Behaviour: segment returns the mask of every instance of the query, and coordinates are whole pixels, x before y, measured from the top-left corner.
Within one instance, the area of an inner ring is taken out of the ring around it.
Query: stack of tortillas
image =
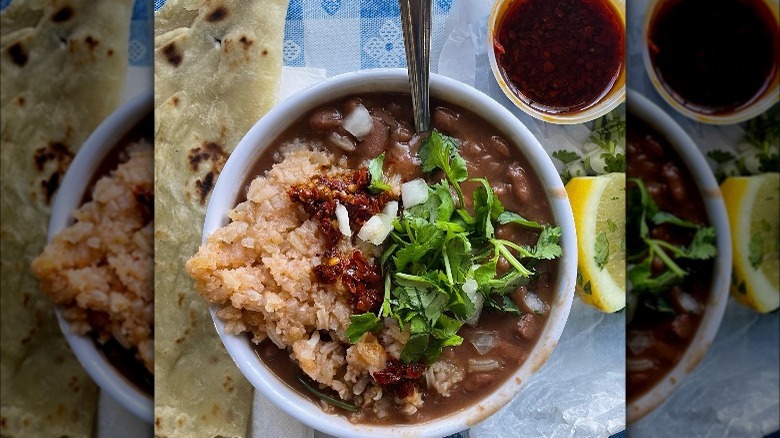
[[[2,214],[0,280],[2,319],[2,354],[0,374],[2,436],[15,437],[63,436],[92,437],[97,403],[97,388],[72,354],[58,326],[51,301],[42,294],[30,270],[30,262],[44,247],[52,200],[71,160],[88,136],[119,104],[127,65],[128,38],[133,0],[98,2],[83,0],[16,0],[0,13],[0,65],[2,72],[0,83],[1,128],[0,133],[0,175]]]
[[[240,1],[236,0],[208,1],[169,0],[155,15],[155,167],[155,318],[156,322],[155,391],[155,435],[162,437],[234,437],[246,435],[252,399],[251,387],[227,354],[214,328],[204,300],[193,291],[191,280],[184,271],[184,262],[197,251],[209,195],[228,156],[251,126],[275,103],[281,73],[283,33],[288,0]]]

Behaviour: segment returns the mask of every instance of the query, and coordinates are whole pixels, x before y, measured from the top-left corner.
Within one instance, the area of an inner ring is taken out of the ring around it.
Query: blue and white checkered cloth
[[[329,76],[356,70],[380,67],[405,67],[406,65],[398,0],[290,0],[286,21],[283,51],[285,67],[307,67],[324,69]],[[452,5],[452,0],[432,0],[432,45],[431,50],[432,62],[437,58],[445,39],[444,24]],[[154,6],[157,11],[166,0],[154,0]],[[435,69],[436,63],[430,64]]]

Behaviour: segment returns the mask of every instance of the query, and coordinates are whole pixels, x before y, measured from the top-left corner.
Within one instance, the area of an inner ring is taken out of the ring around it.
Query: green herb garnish
[[[776,105],[771,109],[744,124],[745,136],[737,146],[737,153],[720,150],[712,150],[707,153],[707,157],[716,162],[715,175],[719,182],[730,176],[751,175],[772,172],[778,172],[780,168],[780,106]]]
[[[309,384],[303,376],[297,375],[299,382],[310,392],[325,402],[333,406],[352,412],[357,412],[358,410],[355,406],[329,396],[318,390]]]
[[[626,119],[617,109],[595,120],[589,140],[584,146],[584,151],[582,155],[576,152],[565,150],[560,150],[553,153],[552,157],[562,162],[564,166],[560,175],[565,184],[574,177],[581,176],[595,176],[615,172],[625,173],[626,165],[625,147],[626,139]]]
[[[401,354],[403,363],[422,362],[429,364],[437,361],[444,347],[460,345],[464,340],[456,334],[465,322],[477,317],[483,307],[516,314],[522,313],[507,294],[523,284],[527,284],[536,274],[534,267],[537,261],[559,258],[562,250],[558,243],[562,229],[529,220],[511,211],[506,211],[487,180],[480,178],[470,180],[479,184],[472,194],[473,210],[465,210],[461,182],[468,180],[465,161],[458,153],[458,142],[434,130],[421,147],[419,154],[424,172],[429,174],[438,169],[444,173],[444,179],[428,187],[428,197],[425,202],[405,209],[394,222],[388,247],[380,259],[385,279],[384,300],[378,315],[368,314],[353,316],[347,335],[352,343],[357,341],[363,333],[380,328],[380,317],[394,317],[401,327],[408,327],[410,336]],[[511,223],[541,232],[534,246],[522,246],[495,236],[495,226]],[[502,258],[508,262],[509,270],[499,274],[498,264]],[[457,204],[453,199],[453,191],[457,196]]]
[[[687,273],[677,262],[681,260],[703,260],[713,258],[717,252],[715,245],[715,228],[703,226],[680,218],[668,212],[661,211],[648,192],[646,187],[640,179],[628,179],[634,186],[629,192],[627,219],[627,235],[632,237],[628,244],[627,267],[627,275],[629,283],[629,292],[637,295],[650,294],[655,296],[655,300],[644,300],[642,304],[659,312],[667,313],[673,310],[659,294],[674,285],[680,283]],[[695,230],[691,242],[688,246],[676,245],[666,241],[654,238],[650,234],[650,225],[665,224]],[[656,258],[665,265],[661,271],[653,274],[652,265]]]
[[[384,180],[383,169],[383,165],[385,154],[383,153],[375,158],[370,160],[368,166],[369,173],[371,177],[371,181],[368,189],[375,193],[379,193],[390,189],[390,186]]]

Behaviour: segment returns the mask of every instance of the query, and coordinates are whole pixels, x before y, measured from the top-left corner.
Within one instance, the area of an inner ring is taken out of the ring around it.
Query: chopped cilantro
[[[618,110],[614,110],[594,121],[592,131],[582,155],[568,150],[560,150],[553,152],[552,157],[562,162],[564,165],[560,175],[564,185],[575,176],[595,176],[608,173],[619,172],[624,173],[626,169],[625,143],[626,139],[626,118]]]
[[[534,260],[560,258],[561,227],[542,224],[505,209],[487,180],[480,178],[471,180],[478,183],[472,195],[472,210],[466,210],[460,183],[468,179],[465,162],[458,153],[456,140],[434,131],[419,151],[423,172],[430,173],[439,168],[446,178],[429,186],[429,196],[425,202],[403,210],[393,224],[388,247],[379,259],[385,276],[384,299],[378,316],[371,313],[352,316],[347,334],[350,342],[356,342],[364,333],[381,329],[381,318],[392,317],[404,328],[408,328],[410,336],[400,356],[403,363],[422,362],[430,364],[437,360],[445,347],[460,345],[463,340],[457,333],[461,326],[484,308],[517,314],[521,312],[508,293],[535,277]],[[496,226],[514,224],[539,233],[536,245],[522,246],[495,236]],[[508,261],[509,271],[499,273],[498,266],[501,259]],[[381,156],[376,159],[381,170]],[[453,197],[453,191],[457,197],[457,204]]]
[[[363,334],[370,331],[376,333],[382,326],[380,319],[375,315],[371,313],[363,313],[365,314],[351,315],[350,318],[351,323],[346,331],[346,335],[350,342],[353,343],[357,342]]]
[[[595,243],[595,254],[594,258],[599,269],[603,269],[605,267],[609,257],[609,243],[606,234],[607,233],[603,231],[597,235]]]
[[[370,160],[368,166],[369,173],[371,177],[369,188],[372,192],[377,193],[385,191],[390,189],[390,186],[384,181],[383,168],[383,164],[385,156],[383,152],[382,154],[375,158]]]
[[[628,264],[626,273],[629,285],[629,293],[639,296],[641,305],[657,312],[665,313],[674,312],[660,293],[681,282],[688,273],[677,263],[682,260],[703,260],[715,257],[717,253],[715,242],[716,231],[714,227],[708,227],[687,221],[665,211],[661,211],[648,192],[642,180],[631,178],[630,182],[633,186],[628,193],[627,224],[627,236],[631,236],[627,257]],[[651,224],[662,224],[695,230],[689,246],[677,245],[651,236],[650,231]],[[654,260],[658,260],[664,265],[660,273],[653,269]]]
[[[754,269],[758,269],[761,264],[763,260],[763,238],[761,233],[757,232],[752,234],[749,242],[748,249],[749,250],[748,259],[751,265]]]

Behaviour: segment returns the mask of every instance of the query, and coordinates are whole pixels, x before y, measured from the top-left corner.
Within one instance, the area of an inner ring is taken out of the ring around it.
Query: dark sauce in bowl
[[[734,112],[758,100],[771,86],[778,74],[778,54],[779,47],[777,19],[764,0],[672,0],[664,2],[657,8],[648,28],[647,43],[651,64],[663,87],[675,100],[688,109],[697,113],[714,115]]]
[[[523,102],[539,111],[551,114],[569,113],[586,109],[601,100],[614,86],[625,67],[625,27],[620,14],[608,0],[520,0],[509,6],[498,26],[495,37],[494,48],[500,72],[512,90]]]

